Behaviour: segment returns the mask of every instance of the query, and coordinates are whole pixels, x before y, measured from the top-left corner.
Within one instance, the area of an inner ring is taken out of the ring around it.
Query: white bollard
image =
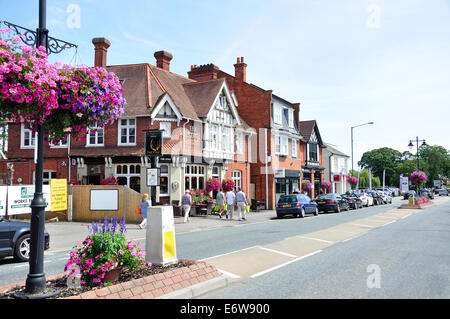
[[[146,235],[146,261],[158,265],[165,265],[177,263],[178,261],[176,253],[176,245],[175,230],[173,214],[173,206],[154,206],[149,208]]]

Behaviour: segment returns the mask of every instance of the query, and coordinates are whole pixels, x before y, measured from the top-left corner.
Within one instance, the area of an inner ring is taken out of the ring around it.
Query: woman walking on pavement
[[[218,208],[219,206],[219,217],[222,218],[222,214],[224,213],[225,201],[225,194],[223,193],[223,189],[221,188],[216,197]]]
[[[141,214],[143,218],[143,220],[140,225],[139,225],[141,229],[145,228],[147,224],[147,212],[149,207],[151,207],[151,200],[149,199],[149,195],[146,193],[145,193],[140,201]]]
[[[184,214],[184,223],[186,223],[190,222],[190,218],[189,215],[191,207],[193,203],[193,201],[189,190],[186,190],[184,195],[182,197],[181,203],[183,208]]]

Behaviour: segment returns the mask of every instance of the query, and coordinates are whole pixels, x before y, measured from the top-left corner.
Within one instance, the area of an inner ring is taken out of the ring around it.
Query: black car
[[[9,256],[13,256],[16,260],[21,261],[29,261],[30,247],[31,240],[30,237],[30,223],[24,222],[14,221],[10,221],[1,216],[0,217],[0,258]],[[44,235],[45,249],[49,249],[49,242],[50,238],[48,233],[45,231]]]
[[[376,191],[372,191],[368,192],[368,194],[373,197],[374,205],[382,205],[384,202],[382,197],[381,194]]]
[[[358,209],[363,207],[362,201],[358,195],[354,194],[351,194],[347,195],[345,194],[341,196],[348,201],[348,203],[350,208],[354,209]]]
[[[431,191],[427,189],[422,189],[421,188],[420,193],[422,196],[426,196],[430,199],[434,199],[434,192]]]
[[[349,204],[346,199],[344,199],[341,195],[333,193],[329,193],[331,194],[321,195],[315,200],[318,205],[319,212],[320,211],[333,211],[338,213],[342,211],[343,210],[349,210]]]

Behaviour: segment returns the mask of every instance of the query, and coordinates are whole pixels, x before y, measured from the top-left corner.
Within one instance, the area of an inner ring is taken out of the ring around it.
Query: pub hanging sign
[[[146,130],[145,133],[146,133],[145,146],[145,155],[150,156],[160,156],[162,152],[162,131],[158,130]]]

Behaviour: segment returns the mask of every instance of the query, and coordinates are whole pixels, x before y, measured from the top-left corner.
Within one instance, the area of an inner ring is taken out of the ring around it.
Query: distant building
[[[332,186],[331,192],[336,193],[342,194],[351,189],[350,185],[347,181],[349,174],[349,156],[333,147],[328,144],[327,143],[327,147],[323,150],[323,162],[325,167],[324,174],[324,180],[331,182]]]

